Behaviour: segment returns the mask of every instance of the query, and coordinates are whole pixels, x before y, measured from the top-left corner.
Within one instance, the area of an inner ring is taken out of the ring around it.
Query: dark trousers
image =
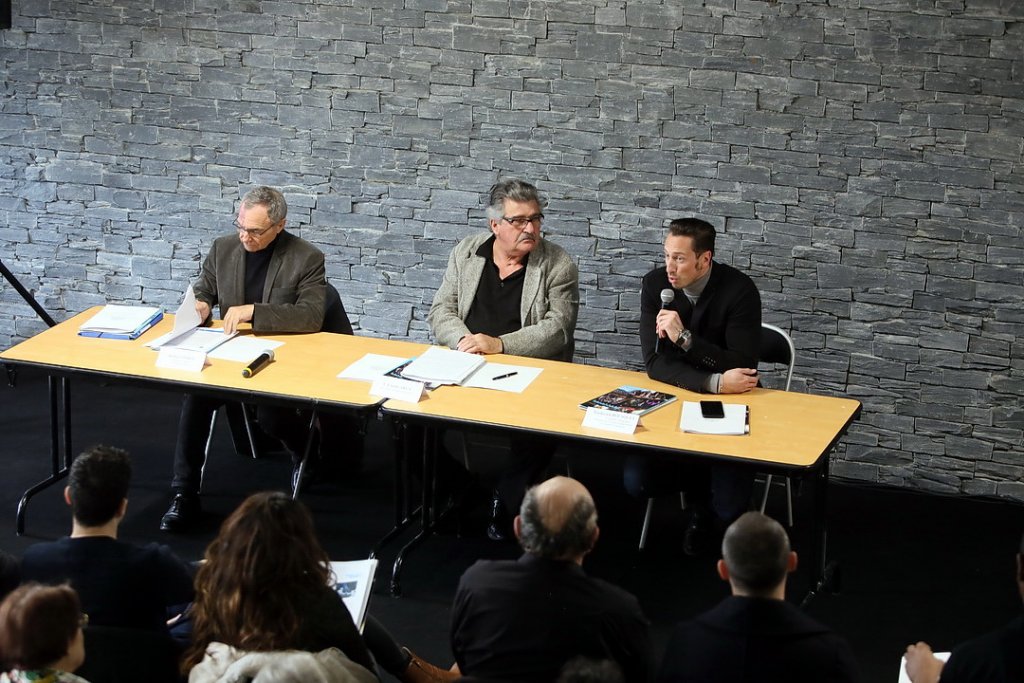
[[[206,456],[205,449],[210,433],[211,418],[216,411],[226,400],[198,395],[186,394],[183,401],[179,422],[178,435],[174,456],[172,488],[176,491],[195,494],[199,493]],[[266,406],[258,406],[257,419],[262,431],[281,441],[297,460],[304,452],[311,412],[290,408]]]
[[[753,489],[754,475],[749,469],[723,464],[713,464],[681,463],[676,460],[643,456],[628,456],[624,465],[624,486],[632,496],[649,498],[682,491],[687,495],[688,504],[692,504],[698,513],[712,511],[723,522],[728,524],[750,509],[750,501]]]

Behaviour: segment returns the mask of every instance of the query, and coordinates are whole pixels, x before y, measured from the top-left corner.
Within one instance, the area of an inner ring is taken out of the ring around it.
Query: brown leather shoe
[[[460,678],[459,674],[439,668],[422,659],[408,649],[403,647],[403,651],[409,656],[410,660],[406,668],[398,678],[404,683],[434,683],[454,681]]]

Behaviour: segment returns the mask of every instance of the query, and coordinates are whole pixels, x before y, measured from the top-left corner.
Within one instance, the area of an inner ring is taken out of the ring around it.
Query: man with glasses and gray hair
[[[559,246],[542,238],[543,209],[546,203],[533,185],[518,179],[504,179],[491,187],[486,211],[489,229],[464,239],[452,250],[443,280],[435,296],[427,319],[438,343],[466,352],[481,354],[505,354],[571,361],[574,353],[574,332],[579,307],[578,270],[572,258]],[[555,446],[550,440],[515,436],[511,444],[511,464],[500,474],[492,506],[492,521],[487,534],[496,540],[508,537],[508,512],[517,509],[527,486],[537,481],[549,462]]]
[[[197,311],[206,324],[211,320],[213,306],[218,306],[226,334],[236,331],[240,323],[250,323],[255,333],[308,333],[321,331],[325,310],[326,284],[323,252],[307,242],[285,231],[287,204],[283,194],[274,188],[259,185],[243,195],[234,223],[235,233],[215,240],[194,286]],[[223,400],[187,393],[183,403],[174,458],[173,501],[160,523],[161,531],[182,532],[193,526],[201,514],[199,492],[212,416]],[[259,406],[256,414],[262,430],[283,442],[296,459],[304,450],[309,417],[287,408]]]

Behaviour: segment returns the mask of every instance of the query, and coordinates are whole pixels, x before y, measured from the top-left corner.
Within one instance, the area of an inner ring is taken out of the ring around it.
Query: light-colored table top
[[[747,394],[714,396],[724,402],[750,405],[750,434],[742,436],[701,435],[682,432],[678,427],[682,403],[710,397],[649,379],[645,373],[580,364],[501,355],[487,357],[495,362],[544,368],[538,378],[521,394],[482,389],[446,386],[432,391],[428,398],[414,404],[389,399],[384,405],[385,413],[462,423],[464,427],[494,427],[522,429],[564,437],[630,444],[642,447],[742,459],[793,468],[810,468],[826,455],[860,410],[860,403],[855,400],[756,388]],[[635,434],[628,435],[581,426],[584,413],[579,404],[624,384],[666,392],[678,396],[678,400],[642,416]]]
[[[143,346],[173,328],[173,315],[168,315],[136,340],[125,340],[83,337],[77,334],[79,326],[98,311],[96,306],[0,353],[0,360],[13,363],[23,363],[64,375],[77,373],[158,384],[174,385],[184,391],[204,388],[236,391],[256,396],[281,398],[311,404],[334,404],[349,407],[367,407],[379,404],[382,398],[369,394],[370,383],[337,379],[337,374],[351,363],[370,352],[407,357],[412,357],[422,352],[426,345],[406,342],[324,333],[285,335],[260,335],[260,337],[284,342],[275,352],[275,361],[247,380],[241,376],[244,363],[211,358],[201,373],[156,368],[157,351]]]
[[[395,415],[444,421],[469,426],[521,429],[563,437],[629,444],[653,449],[742,459],[793,468],[816,466],[856,416],[861,405],[857,400],[762,389],[739,395],[717,396],[724,402],[750,405],[750,434],[742,436],[717,436],[683,433],[678,426],[682,403],[708,397],[652,380],[640,372],[512,356],[489,356],[490,361],[543,368],[538,378],[521,394],[486,389],[446,386],[434,390],[418,403],[389,400],[384,403],[385,411]],[[77,328],[99,310],[97,306],[0,353],[0,361],[36,366],[60,374],[83,374],[174,386],[184,391],[206,388],[256,397],[270,397],[314,405],[331,404],[352,408],[378,405],[382,399],[369,394],[370,382],[337,379],[338,372],[368,353],[412,357],[422,353],[428,345],[401,341],[324,333],[293,335],[260,335],[285,343],[275,350],[275,361],[251,378],[241,377],[242,363],[213,359],[200,373],[156,368],[157,352],[143,345],[172,329],[173,316],[169,315],[135,341],[80,337]],[[624,384],[673,393],[679,400],[641,417],[637,431],[630,436],[581,426],[584,413],[579,404]]]

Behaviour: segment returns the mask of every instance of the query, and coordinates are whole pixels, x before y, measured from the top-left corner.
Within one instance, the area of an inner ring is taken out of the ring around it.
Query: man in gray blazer
[[[199,278],[194,284],[197,311],[205,322],[211,321],[212,306],[218,305],[225,332],[234,332],[240,323],[250,323],[255,333],[304,333],[320,331],[324,319],[326,284],[323,253],[311,244],[285,231],[287,204],[283,195],[277,189],[261,186],[248,191],[243,198],[234,224],[238,234],[218,237],[206,258]],[[172,532],[185,531],[195,523],[200,515],[199,491],[212,415],[224,401],[200,395],[187,394],[183,403],[174,458],[173,501],[160,523],[161,530]],[[309,418],[287,408],[261,406],[256,413],[262,430],[281,440],[296,457],[301,457]]]
[[[574,350],[574,331],[579,307],[578,270],[572,258],[560,247],[542,238],[541,231],[544,202],[533,185],[516,178],[496,183],[490,190],[487,210],[490,232],[472,235],[458,244],[450,255],[443,281],[435,296],[428,318],[434,336],[441,344],[469,353],[488,354],[499,353],[571,361]],[[517,510],[527,486],[537,481],[549,461],[555,445],[548,439],[517,437],[511,443],[512,464],[499,476],[488,535],[496,539],[506,537],[510,530],[507,510]]]

